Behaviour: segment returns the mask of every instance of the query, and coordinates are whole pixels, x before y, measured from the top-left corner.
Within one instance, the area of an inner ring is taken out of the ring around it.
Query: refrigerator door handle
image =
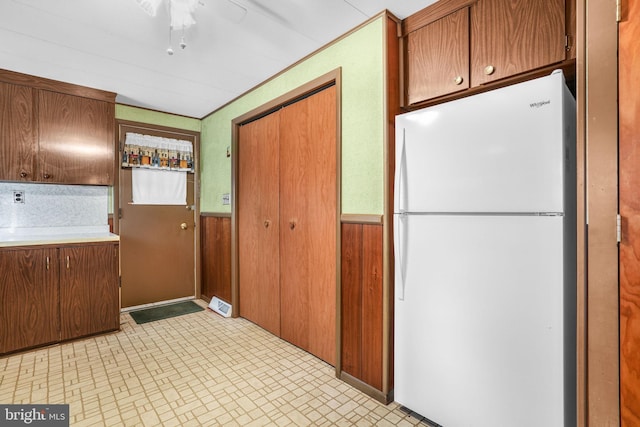
[[[407,235],[406,231],[408,215],[403,213],[394,216],[395,221],[394,246],[396,261],[396,265],[399,266],[399,277],[399,283],[396,283],[396,293],[399,301],[403,301],[405,293],[406,273],[407,264],[405,255],[407,250]]]
[[[406,201],[407,193],[405,188],[407,180],[406,165],[406,149],[405,145],[406,139],[406,129],[402,128],[402,140],[400,150],[400,157],[396,163],[398,169],[396,173],[394,186],[395,190],[395,212],[405,212],[407,204],[407,199]]]

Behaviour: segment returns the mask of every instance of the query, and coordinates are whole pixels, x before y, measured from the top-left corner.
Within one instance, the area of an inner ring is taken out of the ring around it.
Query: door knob
[[[186,230],[188,227],[187,223],[182,223],[180,226],[182,230]]]

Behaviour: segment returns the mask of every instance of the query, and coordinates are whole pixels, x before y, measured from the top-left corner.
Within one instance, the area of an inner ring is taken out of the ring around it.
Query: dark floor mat
[[[192,301],[186,301],[177,303],[160,306],[129,312],[131,316],[137,324],[142,324],[154,321],[175,317],[204,310],[205,309]]]

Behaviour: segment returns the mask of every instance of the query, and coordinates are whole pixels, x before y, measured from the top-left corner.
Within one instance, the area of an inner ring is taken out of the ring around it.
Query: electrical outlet
[[[13,199],[14,203],[19,203],[24,204],[25,202],[25,195],[24,191],[14,190],[13,193]]]

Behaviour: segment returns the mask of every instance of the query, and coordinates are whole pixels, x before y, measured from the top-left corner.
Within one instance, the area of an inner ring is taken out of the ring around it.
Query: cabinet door
[[[458,11],[433,22],[407,35],[407,95],[409,104],[414,104],[432,98],[469,88],[469,8],[464,8]]]
[[[35,167],[35,158],[37,147],[34,131],[33,89],[28,87],[0,82],[0,180],[15,181],[30,181],[34,179]]]
[[[562,61],[566,58],[565,43],[565,0],[510,0],[479,0],[471,9],[471,85],[475,86]]]
[[[58,341],[59,337],[59,303],[57,249],[26,249],[24,250],[0,250],[0,353],[4,353]]]
[[[112,244],[65,247],[60,249],[60,300],[61,322],[61,339],[64,340],[116,329],[119,327],[119,295],[117,246]]]
[[[281,110],[280,146],[280,227],[281,337],[306,350],[331,364],[335,364],[336,356],[336,253],[337,234],[336,121],[336,87],[332,86],[286,107]]]
[[[114,107],[111,103],[76,96],[41,90],[39,96],[39,174],[37,181],[70,184],[112,185],[114,176],[115,141],[113,136],[114,120]]]
[[[96,333],[117,330],[120,326],[119,270],[119,246],[115,244],[102,244],[104,245],[91,246],[86,249],[91,249],[91,263],[90,280],[88,283],[91,289],[90,295],[92,299],[90,304],[92,327],[91,333]]]
[[[236,205],[238,215],[239,309],[240,316],[248,319],[276,335],[280,335],[280,310],[279,225],[279,133],[280,113],[276,112],[242,126],[239,130],[238,155],[238,199]]]

